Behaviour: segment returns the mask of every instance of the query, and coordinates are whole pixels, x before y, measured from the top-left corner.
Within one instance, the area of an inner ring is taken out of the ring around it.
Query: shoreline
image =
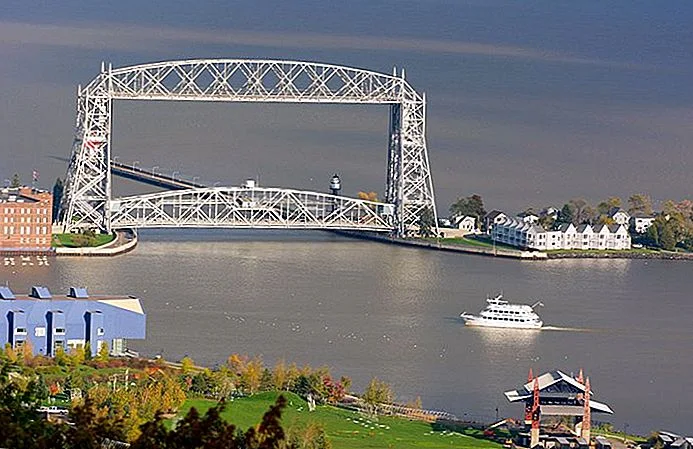
[[[386,244],[421,248],[440,251],[461,253],[489,257],[496,257],[520,260],[537,261],[573,259],[628,259],[661,260],[672,260],[693,261],[693,253],[660,252],[630,252],[605,250],[601,252],[590,251],[582,252],[577,250],[557,253],[534,251],[513,250],[505,248],[489,248],[447,244],[440,242],[433,242],[422,240],[414,240],[395,238],[389,236],[352,231],[346,231],[332,230],[335,234],[357,239],[374,241]]]

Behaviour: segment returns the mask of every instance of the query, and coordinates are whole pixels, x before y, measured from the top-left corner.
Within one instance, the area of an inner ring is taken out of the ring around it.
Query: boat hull
[[[461,314],[461,317],[464,321],[466,326],[481,327],[512,329],[537,330],[541,329],[543,325],[542,321],[525,323],[517,322],[509,322],[494,320],[488,320],[477,316]]]

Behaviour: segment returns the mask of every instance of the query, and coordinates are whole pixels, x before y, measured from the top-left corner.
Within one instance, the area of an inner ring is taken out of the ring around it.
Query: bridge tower
[[[437,220],[425,135],[425,96],[416,92],[405,79],[404,71],[390,75],[361,69],[325,64],[295,61],[215,59],[208,60],[169,61],[114,69],[102,63],[101,72],[87,86],[78,89],[75,136],[66,178],[65,191],[61,205],[60,220],[66,231],[88,228],[111,232],[113,214],[117,212],[119,202],[111,196],[111,129],[113,100],[146,100],[361,104],[390,105],[386,190],[385,201],[393,206],[393,233],[402,236],[414,229],[424,211],[431,210]]]

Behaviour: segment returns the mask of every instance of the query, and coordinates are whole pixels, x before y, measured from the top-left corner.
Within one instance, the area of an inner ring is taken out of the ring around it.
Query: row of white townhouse
[[[507,217],[493,226],[491,236],[494,241],[523,248],[540,250],[573,249],[585,250],[589,249],[606,250],[631,249],[631,239],[627,228],[624,224],[608,225],[594,225],[584,224],[576,227],[572,224],[563,224],[556,230],[547,230],[536,223],[528,223],[517,218]]]

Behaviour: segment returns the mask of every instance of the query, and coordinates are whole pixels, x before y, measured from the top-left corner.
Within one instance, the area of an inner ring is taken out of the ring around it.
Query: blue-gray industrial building
[[[145,339],[146,316],[139,299],[132,296],[90,296],[85,288],[72,287],[67,295],[53,296],[46,287],[33,287],[28,295],[15,295],[9,287],[0,286],[0,343],[3,347],[9,344],[17,350],[30,341],[34,354],[39,355],[54,356],[59,347],[63,348],[66,352],[77,347],[90,347],[92,355],[96,355],[101,347],[106,345],[111,355],[122,355],[126,353],[127,339]]]

